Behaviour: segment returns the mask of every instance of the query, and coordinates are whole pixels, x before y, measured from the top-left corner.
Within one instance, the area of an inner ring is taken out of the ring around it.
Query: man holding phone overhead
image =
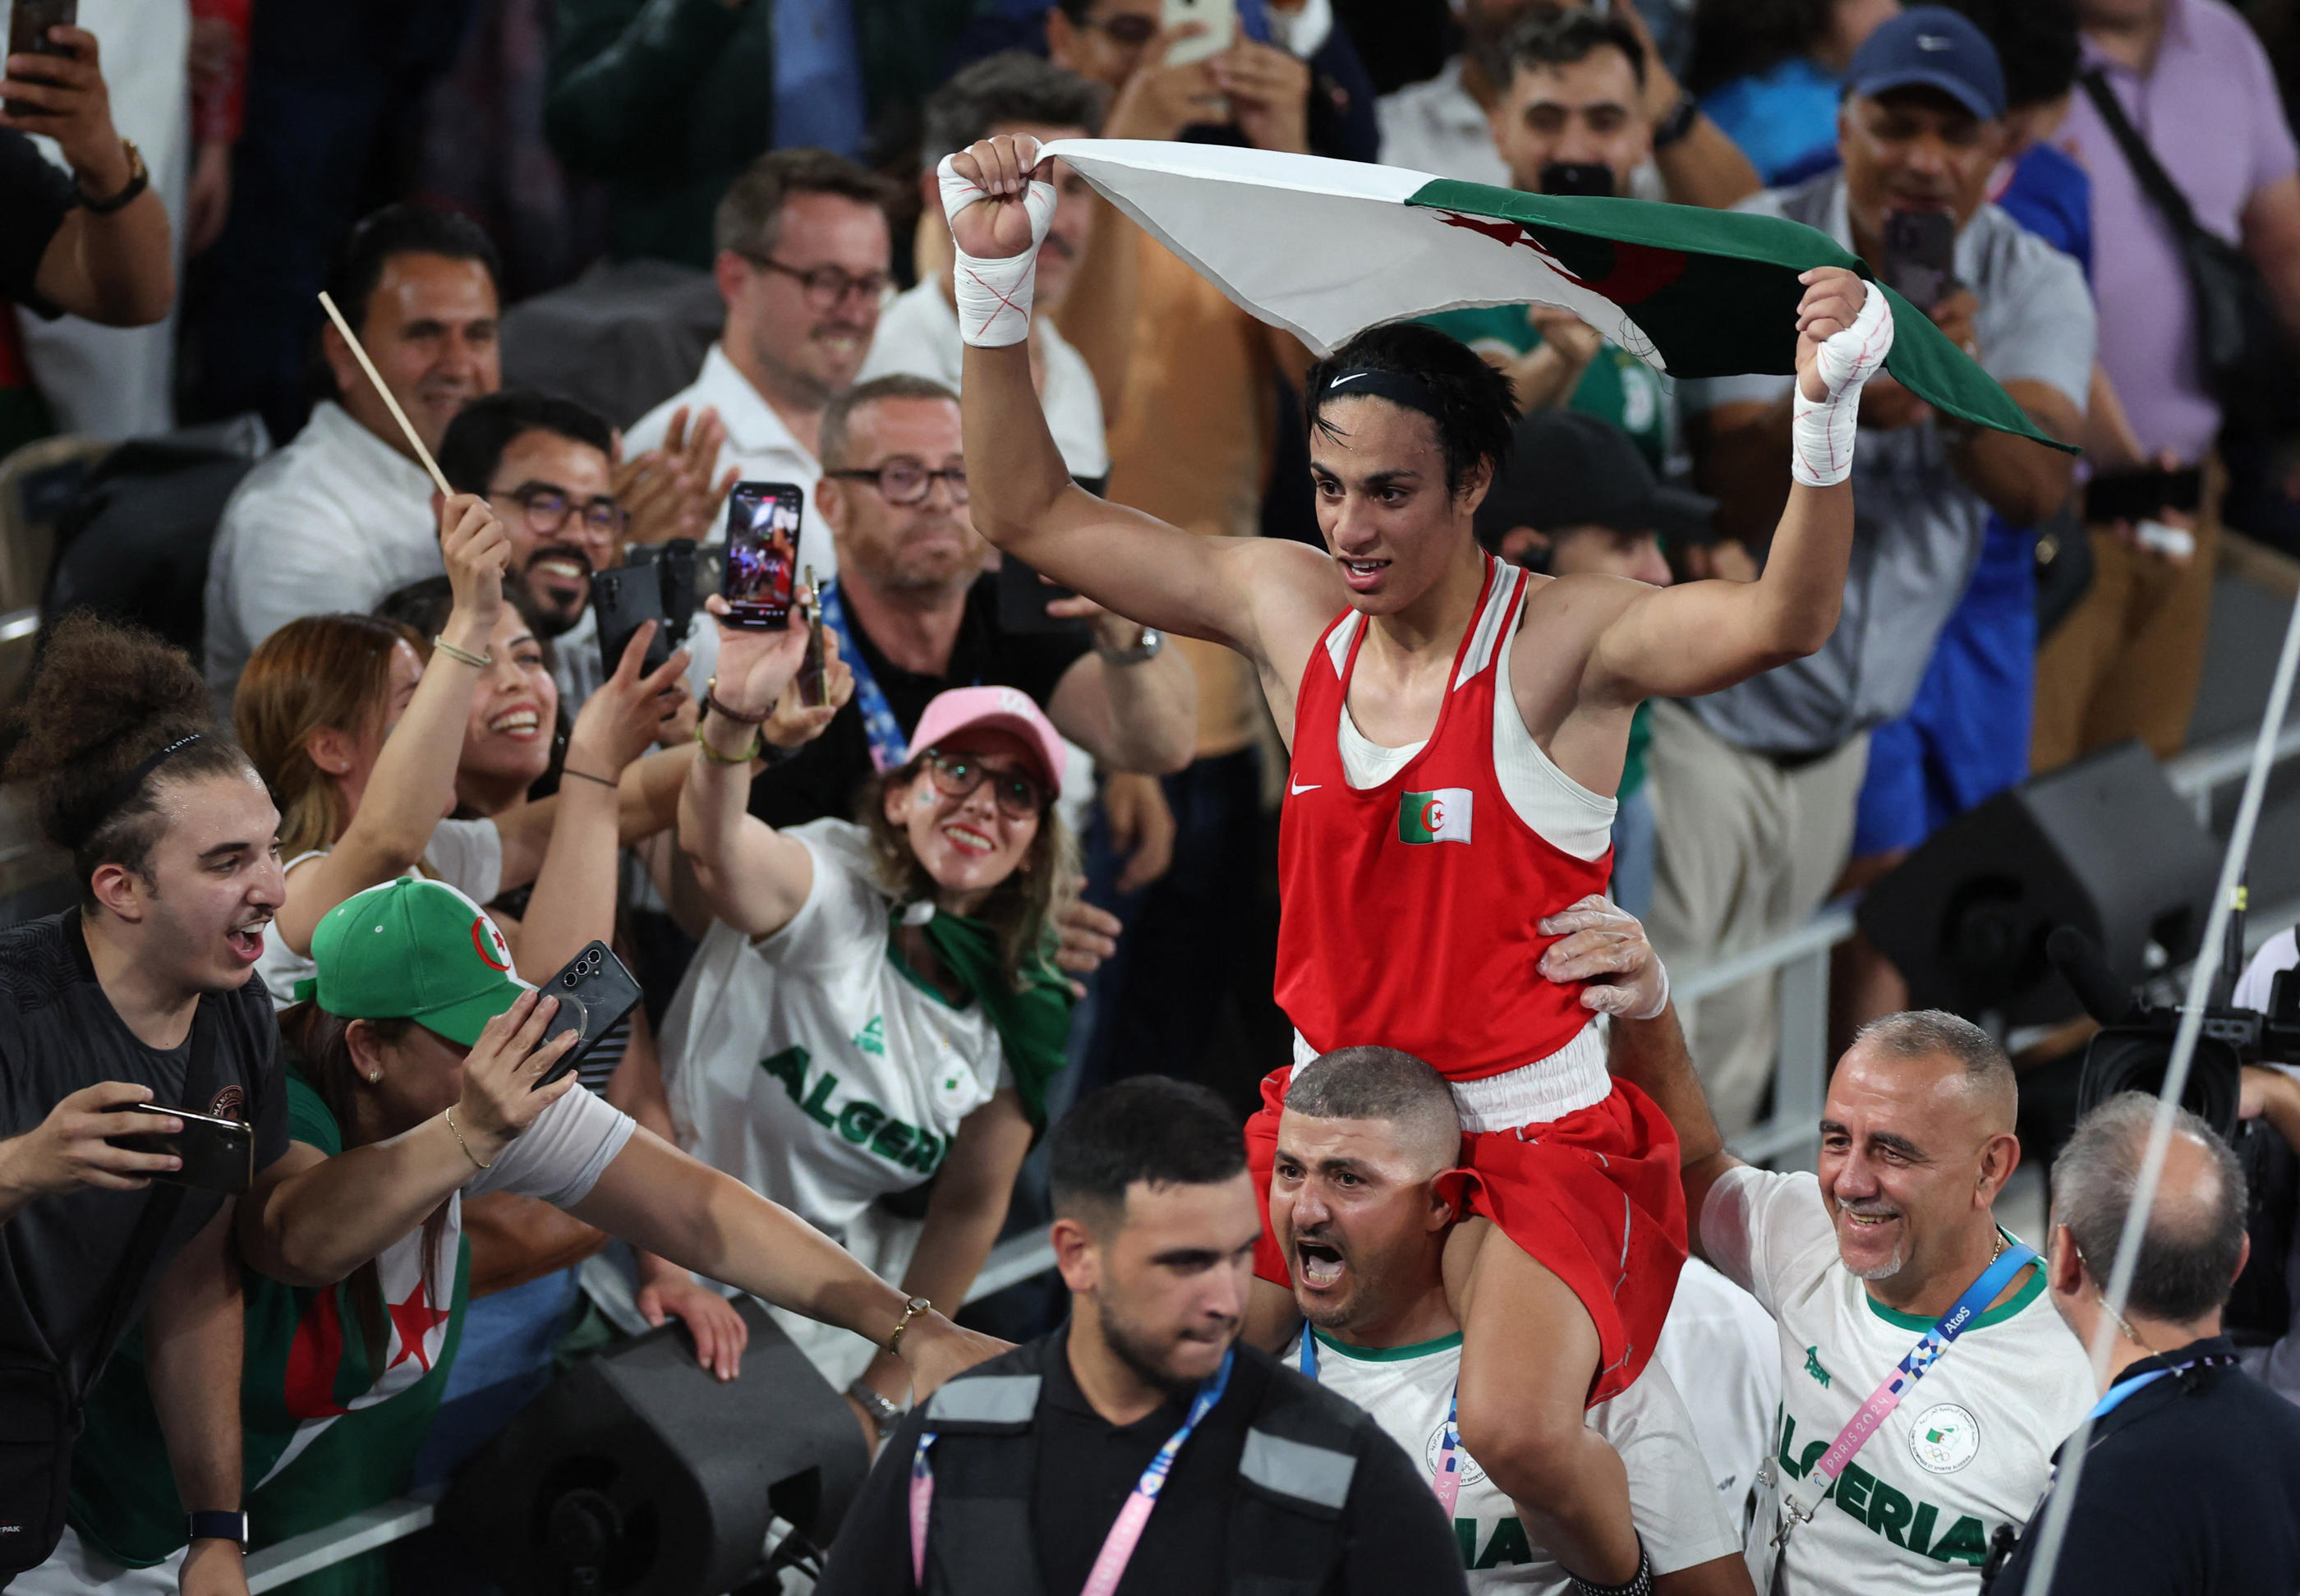
[[[2072,462],[2066,454],[1947,422],[1888,375],[1863,391],[1855,478],[1856,528],[1840,626],[1821,652],[1700,700],[1655,704],[1650,763],[1661,819],[1651,939],[1665,958],[1703,960],[1734,955],[1800,923],[1830,894],[1850,855],[1871,728],[1908,711],[1942,627],[1964,592],[1993,511],[2012,527],[2032,527],[2058,511],[2070,493]],[[2054,436],[2079,436],[2090,382],[2096,332],[2092,301],[2079,266],[1983,197],[2006,142],[2004,76],[1995,48],[1970,21],[1941,6],[1916,7],[1875,31],[1853,60],[1838,123],[1843,170],[1751,198],[1742,209],[1813,225],[1862,256],[1879,278],[1902,289]],[[1779,511],[1792,421],[1788,379],[1756,375],[1681,385],[1703,489],[1719,498],[1719,532],[1760,553]],[[1771,978],[1766,976],[1688,1004],[1692,1049],[1727,1135],[1752,1124],[1776,1052]]]

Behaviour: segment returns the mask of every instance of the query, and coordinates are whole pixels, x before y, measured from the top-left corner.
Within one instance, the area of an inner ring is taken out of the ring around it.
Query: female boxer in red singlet
[[[1642,1567],[1621,1459],[1582,1420],[1587,1402],[1626,1385],[1649,1355],[1685,1247],[1674,1138],[1648,1100],[1611,1081],[1579,986],[1545,979],[1538,921],[1604,888],[1608,863],[1603,835],[1639,701],[1711,692],[1821,647],[1837,624],[1853,528],[1849,408],[1891,342],[1883,301],[1847,270],[1811,271],[1796,324],[1796,475],[1761,580],[1654,588],[1619,578],[1529,576],[1492,561],[1473,541],[1471,517],[1507,447],[1515,410],[1507,382],[1458,343],[1415,324],[1371,329],[1311,369],[1304,394],[1324,552],[1279,540],[1202,538],[1077,489],[1048,436],[1026,358],[1030,267],[1054,203],[1033,141],[998,137],[950,159],[942,171],[963,292],[965,441],[976,528],[1034,568],[1143,624],[1228,644],[1253,661],[1293,760],[1284,815],[1279,997],[1297,1028],[1297,1060],[1351,1043],[1383,1043],[1426,1057],[1456,1085],[1476,1214],[1448,1247],[1447,1279],[1465,1334],[1458,1405],[1462,1445],[1521,1507],[1530,1533],[1588,1585],[1631,1584]],[[1278,1072],[1248,1139],[1265,1178],[1287,1072]],[[1261,1285],[1250,1334],[1282,1339],[1291,1293]],[[1287,1262],[1266,1245],[1258,1272],[1283,1283]]]

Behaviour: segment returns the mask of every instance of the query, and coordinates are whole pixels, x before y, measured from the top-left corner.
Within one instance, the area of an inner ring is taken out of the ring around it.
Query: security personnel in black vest
[[[1259,1221],[1238,1120],[1210,1092],[1159,1076],[1138,1076],[1093,1093],[1054,1128],[1050,1149],[1054,1249],[1074,1304],[1068,1326],[953,1379],[895,1427],[837,1540],[818,1596],[927,1592],[934,1596],[1420,1596],[1466,1592],[1457,1546],[1425,1476],[1363,1412],[1240,1341]],[[924,1504],[926,1534],[912,1534],[913,1504]]]

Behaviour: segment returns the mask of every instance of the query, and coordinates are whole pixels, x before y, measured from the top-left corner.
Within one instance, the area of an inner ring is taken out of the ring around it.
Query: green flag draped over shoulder
[[[1321,357],[1370,326],[1467,307],[1537,303],[1565,308],[1654,368],[1679,378],[1794,372],[1795,317],[1804,270],[1836,265],[1869,276],[1864,263],[1815,229],[1779,218],[1628,199],[1549,196],[1433,178],[1403,169],[1228,146],[1123,140],[1062,140],[1046,148],[1254,317],[1294,333]],[[2075,453],[2039,431],[2002,387],[1906,301],[1887,288],[1897,330],[1887,370],[1905,387],[1943,413]]]

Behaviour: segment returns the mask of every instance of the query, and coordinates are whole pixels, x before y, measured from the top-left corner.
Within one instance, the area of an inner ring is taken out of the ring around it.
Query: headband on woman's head
[[[89,829],[90,835],[133,798],[148,777],[162,765],[179,752],[205,739],[206,733],[196,732],[168,744],[141,761],[127,775],[106,790],[97,809],[98,819]]]
[[[1313,418],[1324,403],[1334,397],[1378,396],[1429,416],[1443,428],[1444,420],[1437,390],[1422,379],[1404,372],[1359,368],[1341,372],[1330,377],[1313,397],[1308,409]]]

